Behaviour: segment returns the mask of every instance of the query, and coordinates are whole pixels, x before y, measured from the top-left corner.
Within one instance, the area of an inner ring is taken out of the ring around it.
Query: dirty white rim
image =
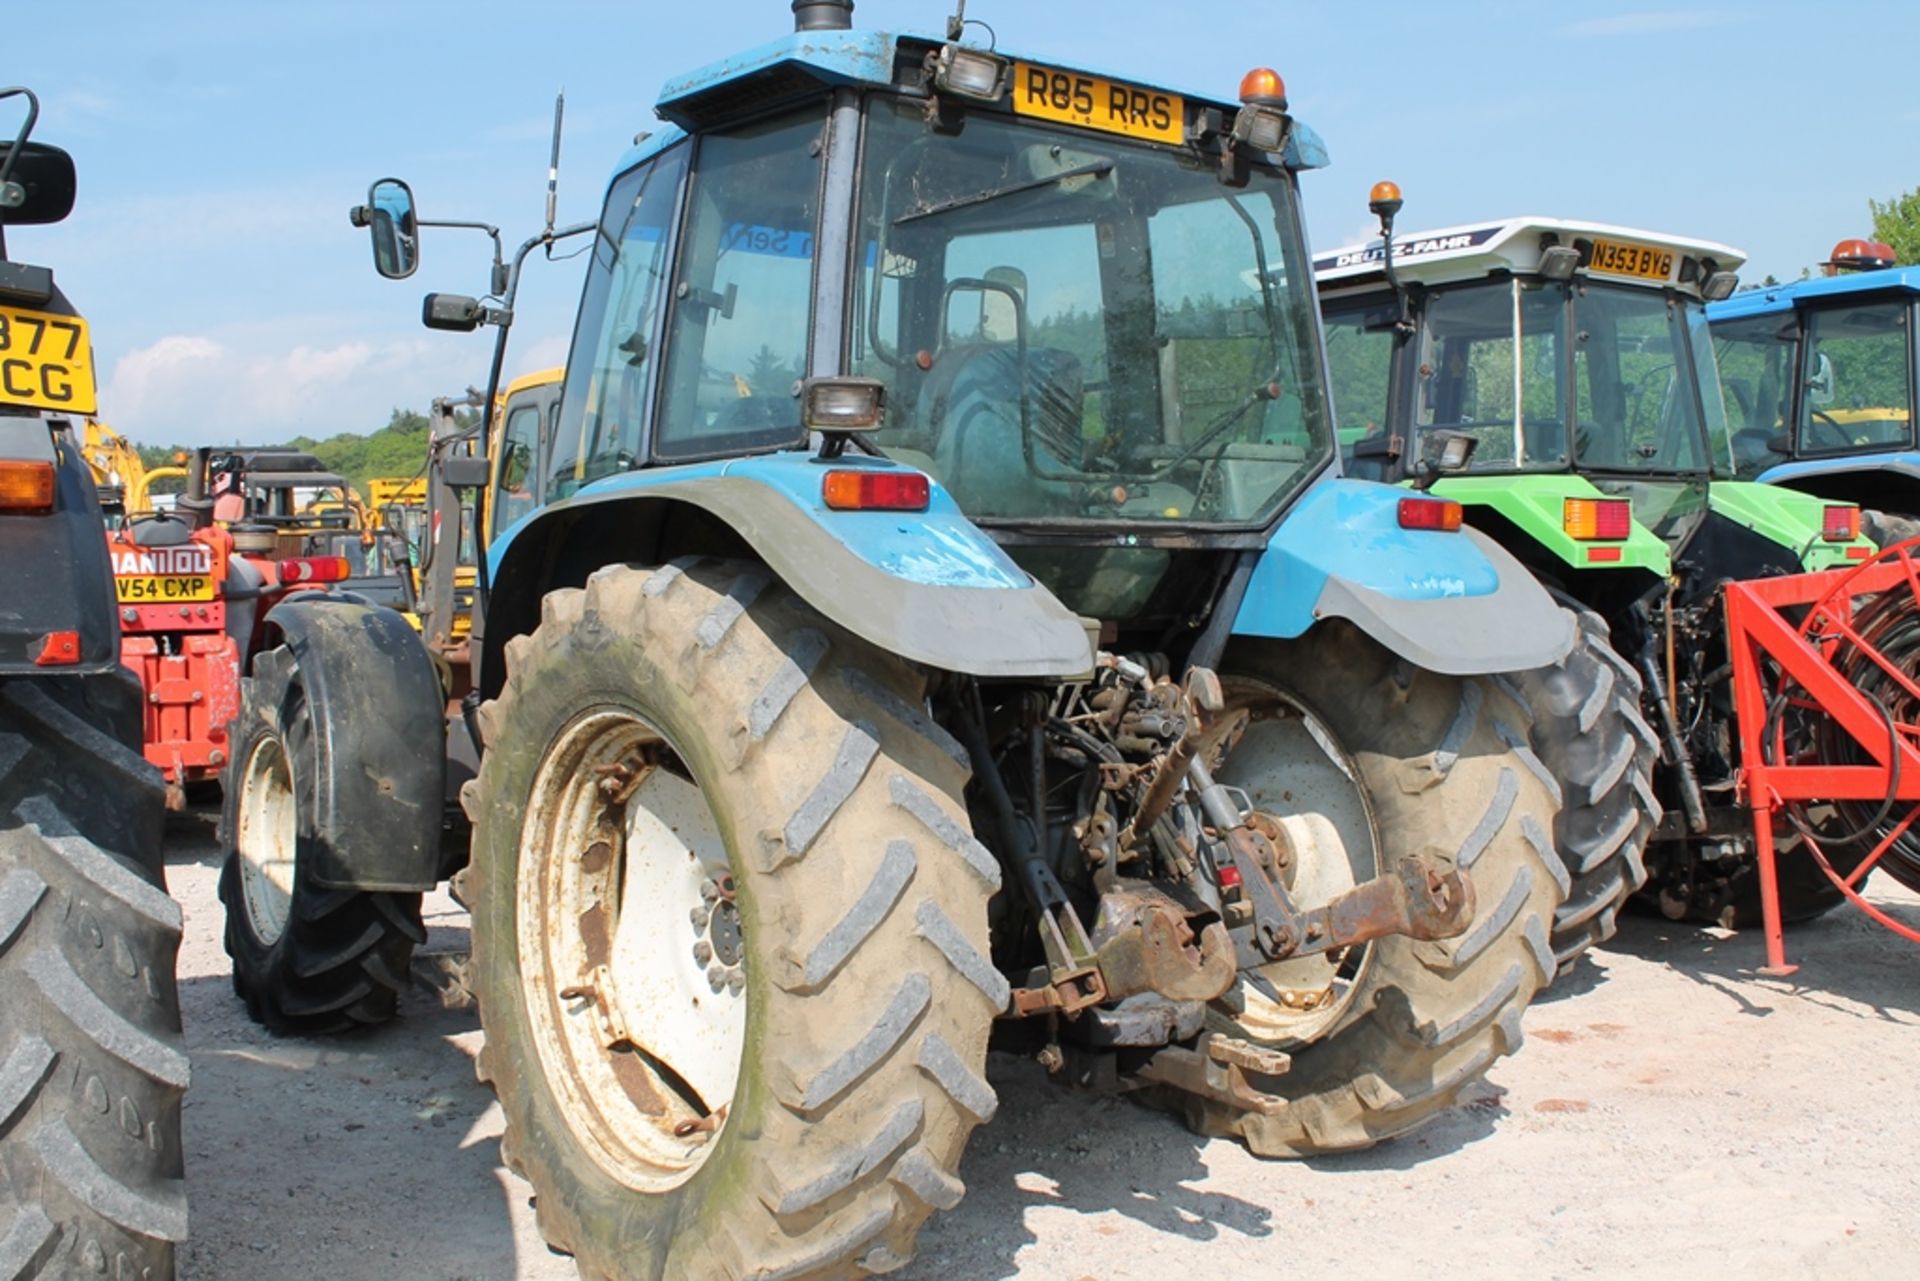
[[[521,835],[515,891],[517,950],[530,1023],[543,1075],[573,1134],[612,1177],[640,1192],[664,1192],[689,1178],[713,1148],[731,1110],[745,1042],[747,1008],[744,944],[726,847],[711,807],[665,736],[632,711],[607,707],[581,715],[559,734],[540,763]]]
[[[1218,780],[1243,790],[1254,809],[1278,818],[1296,857],[1285,881],[1290,895],[1300,908],[1315,907],[1376,876],[1380,866],[1377,828],[1355,764],[1328,726],[1310,710],[1269,686],[1250,686],[1253,721],[1216,774]],[[1325,1036],[1348,1013],[1373,961],[1374,945],[1283,960],[1260,968],[1255,982],[1244,975],[1229,994],[1235,1023],[1259,1040],[1284,1045],[1304,1045]]]
[[[256,939],[269,948],[282,936],[289,921],[296,866],[297,838],[297,811],[291,765],[279,739],[266,736],[250,752],[241,778],[235,837],[244,910]]]

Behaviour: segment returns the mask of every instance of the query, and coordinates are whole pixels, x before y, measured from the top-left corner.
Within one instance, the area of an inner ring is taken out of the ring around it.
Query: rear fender
[[[1323,619],[1346,618],[1388,649],[1422,668],[1455,676],[1527,670],[1556,662],[1569,652],[1575,640],[1575,622],[1517,560],[1486,535],[1470,528],[1449,532],[1401,529],[1396,506],[1407,491],[1369,482],[1341,479],[1322,482],[1291,511],[1259,559],[1233,627],[1236,635],[1293,639]]]
[[[445,773],[445,697],[433,663],[418,636],[396,611],[310,592],[276,606],[266,617],[267,628],[289,647],[295,666],[284,674],[257,673],[253,680],[301,684],[310,712],[317,764],[313,820],[314,878],[329,888],[396,892],[427,891],[437,884]],[[263,701],[281,699],[285,689],[257,690]]]
[[[1863,537],[1846,542],[1828,542],[1821,537],[1826,499],[1781,485],[1715,480],[1709,487],[1709,507],[1715,513],[1790,551],[1807,571],[1844,567],[1870,557],[1875,549],[1871,541]]]
[[[1605,499],[1609,497],[1583,476],[1564,472],[1539,475],[1450,477],[1433,486],[1433,494],[1460,502],[1470,508],[1484,508],[1497,513],[1559,562],[1574,570],[1603,569],[1642,569],[1664,579],[1671,571],[1670,553],[1665,543],[1652,531],[1635,519],[1625,541],[1607,546],[1612,558],[1597,564],[1592,560],[1593,544],[1573,539],[1565,530],[1564,503],[1569,499]]]
[[[936,483],[926,512],[833,511],[820,498],[823,467],[804,454],[783,454],[637,471],[608,478],[528,516],[498,536],[489,550],[491,588],[477,684],[485,694],[497,693],[504,676],[500,659],[506,641],[537,626],[541,597],[555,588],[583,585],[592,571],[612,562],[654,563],[684,555],[752,556],[830,620],[883,649],[927,666],[987,677],[1064,677],[1090,670],[1089,638],[1077,618],[963,515],[949,494]],[[887,468],[882,460],[848,457],[836,466]]]

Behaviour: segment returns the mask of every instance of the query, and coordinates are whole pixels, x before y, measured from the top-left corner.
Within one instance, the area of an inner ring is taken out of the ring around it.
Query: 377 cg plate
[[[1094,76],[1015,61],[1011,98],[1016,113],[1157,142],[1179,144],[1184,141],[1184,99],[1179,95],[1118,83]]]
[[[1591,272],[1657,281],[1668,281],[1672,275],[1675,257],[1674,252],[1641,245],[1595,238],[1589,266]]]
[[[90,415],[97,408],[89,330],[85,319],[0,305],[0,403]]]

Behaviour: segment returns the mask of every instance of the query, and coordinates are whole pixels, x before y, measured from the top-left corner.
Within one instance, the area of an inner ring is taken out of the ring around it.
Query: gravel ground
[[[1224,1278],[1358,1275],[1912,1278],[1920,1239],[1920,1118],[1894,1092],[1910,1084],[1920,1038],[1920,952],[1848,909],[1788,936],[1801,972],[1788,981],[1760,977],[1761,939],[1638,919],[1527,1015],[1528,1044],[1453,1112],[1414,1135],[1361,1154],[1304,1163],[1261,1162],[1229,1140],[1198,1141],[1172,1120],[1125,1101],[1060,1092],[1031,1063],[996,1055],[989,1069],[1002,1101],[998,1119],[976,1135],[962,1170],[969,1196],[923,1233],[919,1260],[899,1277],[983,1281],[1012,1277],[1159,1281],[1184,1271]],[[471,1067],[482,1035],[473,1012],[442,1009],[429,991],[410,996],[397,1023],[365,1035],[325,1041],[271,1038],[249,1022],[230,988],[208,821],[194,814],[173,820],[169,877],[187,915],[179,978],[194,1076],[185,1117],[192,1233],[181,1263],[186,1280],[571,1281],[575,1269],[540,1243],[524,1184],[498,1164],[499,1110]],[[430,949],[463,948],[466,918],[448,899],[429,899]],[[1920,927],[1920,899],[1879,881],[1872,897],[1909,924]]]

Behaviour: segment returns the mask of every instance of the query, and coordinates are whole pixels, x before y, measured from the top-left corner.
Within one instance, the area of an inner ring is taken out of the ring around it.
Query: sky
[[[651,106],[662,81],[790,30],[787,0],[304,0],[300,3],[80,0],[31,6],[12,0],[0,82],[29,84],[44,100],[36,138],[66,146],[79,166],[79,202],[67,223],[10,233],[10,256],[47,265],[92,324],[103,417],[143,444],[265,442],[379,428],[391,412],[484,382],[492,336],[427,332],[418,322],[423,291],[485,292],[488,247],[480,233],[428,230],[418,275],[398,283],[374,275],[366,236],[346,220],[375,177],[406,177],[425,217],[495,222],[512,247],[540,227],[554,92],[568,95],[559,197],[561,222],[593,218],[613,166],[636,132],[656,127]],[[1285,78],[1294,113],[1325,138],[1333,164],[1302,177],[1310,241],[1323,250],[1371,235],[1367,188],[1391,177],[1406,193],[1400,232],[1522,213],[1594,219],[1725,241],[1749,252],[1743,279],[1792,278],[1842,238],[1869,232],[1868,202],[1920,187],[1920,103],[1880,53],[1920,48],[1920,5],[1837,0],[1816,7],[1754,0],[1705,7],[1586,3],[1273,0],[1204,8],[1168,0],[970,0],[968,16],[991,24],[1001,49],[1231,98],[1245,70],[1270,64]],[[563,361],[584,270],[578,260],[529,267],[508,358],[508,375]],[[857,24],[884,29],[939,30],[953,0],[858,0]],[[0,130],[16,127],[16,100],[0,105]]]

